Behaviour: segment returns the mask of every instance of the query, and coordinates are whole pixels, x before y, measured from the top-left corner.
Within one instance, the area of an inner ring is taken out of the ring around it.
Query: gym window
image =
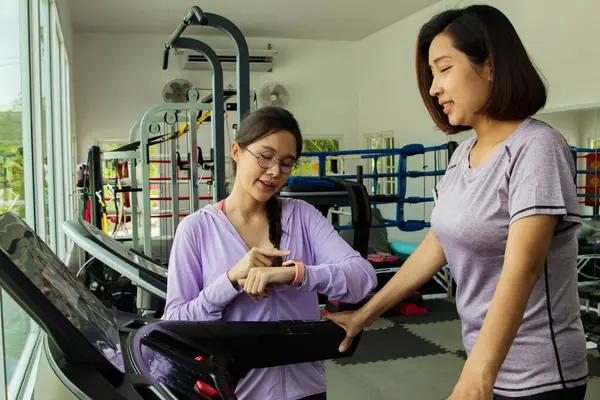
[[[310,139],[311,138],[303,140],[303,153],[322,152],[332,152],[340,150],[340,140],[337,138],[328,138]],[[318,157],[301,157],[298,162],[298,168],[291,174],[298,176],[318,176],[319,166],[319,162]],[[341,167],[339,162],[333,161],[339,157],[331,156],[327,158],[326,165],[326,175],[333,175],[341,173]]]
[[[4,28],[14,40],[3,42],[7,45],[0,49],[0,85],[3,89],[0,95],[0,213],[11,211],[22,217],[63,261],[67,261],[70,245],[61,228],[62,221],[73,218],[76,198],[74,194],[74,145],[71,133],[70,65],[58,13],[55,2],[48,0],[34,0],[27,2],[16,0],[6,0],[0,12],[0,18]],[[35,375],[30,372],[35,371],[39,357],[41,329],[3,289],[0,293],[0,380],[4,389],[0,395],[0,400],[31,398]]]
[[[385,156],[375,159],[371,159],[368,167],[364,172],[369,175],[374,172],[375,167],[377,167],[377,174],[393,173],[397,172],[398,161],[397,156]],[[395,146],[394,139],[394,135],[391,130],[386,132],[374,133],[366,135],[368,149],[393,149]],[[368,179],[371,194],[397,194],[397,179],[394,177],[384,177],[376,179]]]

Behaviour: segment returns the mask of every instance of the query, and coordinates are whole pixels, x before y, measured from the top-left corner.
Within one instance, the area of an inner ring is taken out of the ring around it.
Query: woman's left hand
[[[493,385],[480,377],[468,375],[461,376],[448,400],[493,400]]]
[[[245,292],[257,302],[257,296],[267,297],[266,287],[270,284],[289,284],[294,280],[296,273],[296,267],[256,267],[249,270],[247,278],[238,280],[238,284],[244,287]]]

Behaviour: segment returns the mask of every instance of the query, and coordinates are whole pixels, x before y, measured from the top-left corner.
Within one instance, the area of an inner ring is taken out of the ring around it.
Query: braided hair
[[[292,113],[280,107],[264,107],[248,114],[242,119],[236,139],[242,149],[259,140],[273,133],[280,131],[288,131],[296,138],[296,154],[300,155],[302,151],[303,141],[299,125]],[[267,217],[269,225],[269,238],[274,247],[279,249],[281,240],[283,233],[281,223],[281,213],[282,211],[281,202],[278,196],[274,195],[265,203]],[[235,161],[233,164],[233,171],[235,176],[237,170]],[[275,266],[281,264],[279,260],[276,260]]]

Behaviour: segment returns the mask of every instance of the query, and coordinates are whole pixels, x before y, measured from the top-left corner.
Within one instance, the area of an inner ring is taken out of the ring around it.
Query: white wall
[[[133,123],[141,118],[150,107],[163,102],[162,91],[166,83],[173,79],[183,78],[202,88],[211,88],[212,73],[208,71],[183,71],[178,65],[177,58],[171,56],[169,70],[162,71],[162,55],[167,35],[131,34],[95,34],[81,33],[75,35],[76,72],[75,77],[76,88],[78,151],[79,156],[83,161],[88,148],[98,139],[126,139]],[[297,116],[305,136],[329,136],[352,137],[356,136],[358,113],[353,65],[353,43],[298,40],[269,40],[257,38],[247,38],[250,48],[265,48],[270,42],[274,49],[281,52],[273,73],[251,73],[251,90],[258,90],[264,83],[273,81],[281,83],[289,92],[290,100],[287,108]],[[230,48],[234,45],[229,39],[218,37],[205,37],[201,39],[215,49]],[[225,87],[236,84],[234,72],[225,72]]]
[[[587,110],[579,111],[580,137],[580,147],[589,148],[591,143],[592,139],[600,139],[600,109],[596,108]]]
[[[580,115],[578,111],[563,111],[559,112],[549,113],[537,115],[536,118],[541,120],[549,124],[563,135],[569,144],[570,146],[583,147],[583,144],[581,140],[580,123]]]
[[[600,52],[595,51],[600,31],[597,16],[600,12],[600,3],[595,0],[579,0],[575,2],[550,2],[543,0],[462,1],[452,0],[443,0],[358,42],[356,54],[359,108],[358,131],[360,135],[354,139],[356,146],[364,146],[362,136],[372,132],[394,130],[397,147],[410,143],[440,144],[450,140],[461,142],[472,134],[465,133],[450,138],[436,130],[419,96],[414,66],[416,37],[420,28],[431,16],[449,7],[466,5],[472,3],[486,3],[497,7],[504,12],[513,23],[536,64],[549,84],[549,95],[546,111],[578,109],[591,104],[600,104],[600,80],[591,78],[597,75],[597,69],[600,62]],[[572,140],[578,140],[579,122],[577,115],[568,113],[561,116],[541,116],[553,120]],[[390,239],[419,243],[427,231],[404,233],[396,229],[389,229]],[[406,206],[405,219],[429,219],[430,204],[423,213],[423,205]],[[407,195],[423,195],[422,179],[408,180]],[[432,187],[433,182],[426,181],[427,189]],[[419,164],[420,160],[415,159],[413,164]]]

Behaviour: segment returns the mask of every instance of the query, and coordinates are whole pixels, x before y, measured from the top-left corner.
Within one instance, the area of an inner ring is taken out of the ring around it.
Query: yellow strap
[[[205,121],[211,114],[211,111],[213,110],[210,110],[208,111],[201,116],[201,117],[197,120],[201,123]]]
[[[105,213],[103,213],[102,222],[102,231],[106,234],[108,234],[108,221],[107,217]]]
[[[184,124],[179,128],[178,133],[178,137],[182,136],[183,134],[188,132],[189,130],[189,126],[188,124]]]
[[[181,137],[185,133],[189,132],[189,124],[183,124],[179,129],[177,135],[177,137]],[[205,113],[199,118],[198,117],[197,129],[199,128],[200,124],[204,122],[211,114],[211,110],[209,110],[209,111]]]

